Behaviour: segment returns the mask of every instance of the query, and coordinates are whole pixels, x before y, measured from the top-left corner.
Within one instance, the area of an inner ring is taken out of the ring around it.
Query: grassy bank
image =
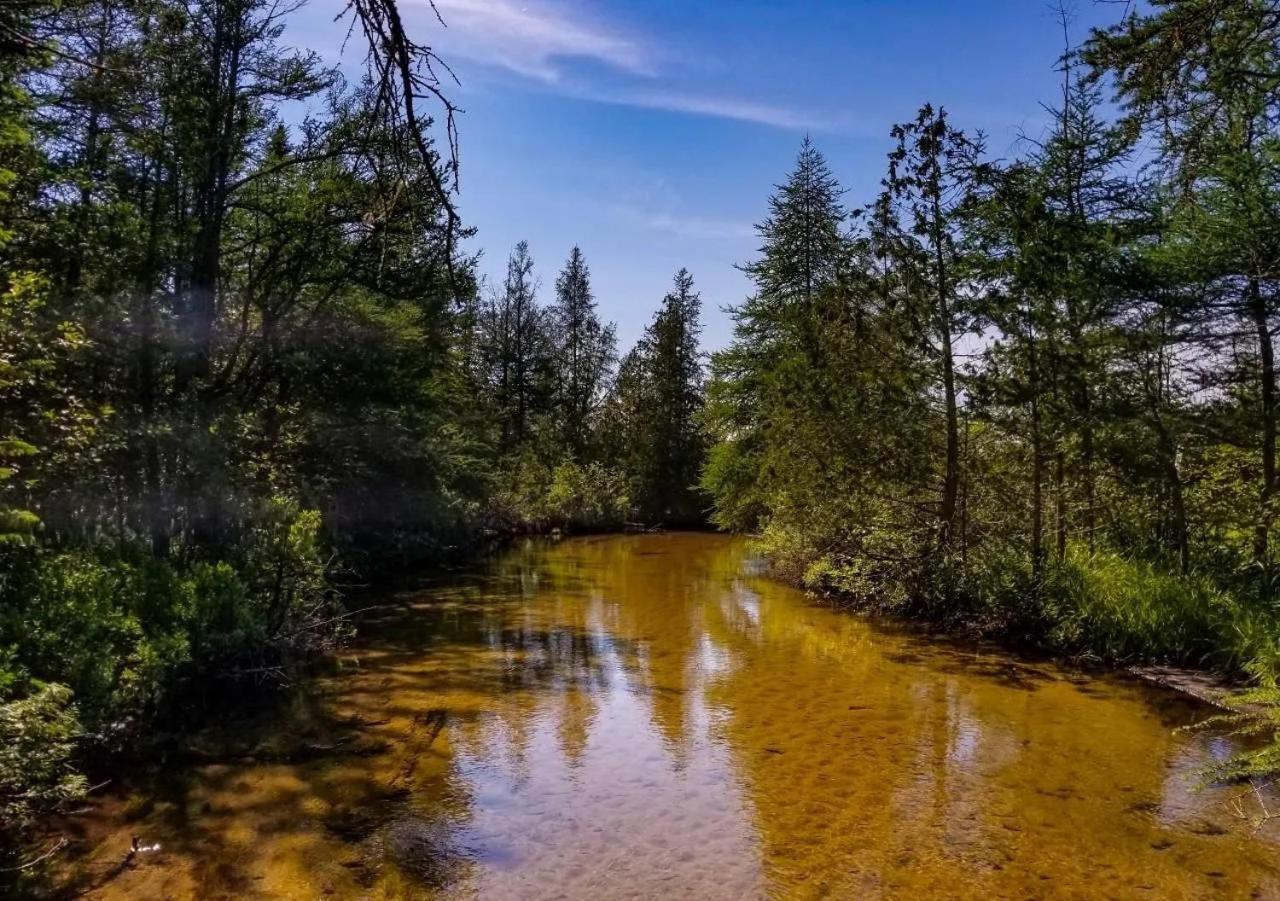
[[[968,559],[962,576],[944,585],[948,573],[899,563],[869,566],[866,559],[819,552],[784,529],[766,530],[759,542],[778,577],[857,609],[932,622],[947,628],[1073,659],[1113,665],[1166,664],[1213,671],[1240,689],[1222,701],[1234,710],[1211,721],[1252,739],[1249,750],[1210,769],[1205,776],[1215,780],[1271,780],[1280,768],[1280,610],[1218,582],[1206,573],[1181,573],[1176,569],[1112,552],[1093,552],[1072,544],[1061,562],[1047,562],[1039,579],[1018,555],[975,554]]]
[[[1280,674],[1280,610],[1239,595],[1203,573],[1184,574],[1152,562],[1072,545],[1062,562],[1048,561],[1038,579],[1022,557],[975,554],[949,588],[950,596],[944,599],[943,572],[919,568],[872,566],[803,548],[776,533],[766,532],[760,542],[780,577],[825,596],[868,610],[933,621],[957,629],[1068,657],[1119,665],[1157,663],[1208,669],[1233,679],[1266,682]]]

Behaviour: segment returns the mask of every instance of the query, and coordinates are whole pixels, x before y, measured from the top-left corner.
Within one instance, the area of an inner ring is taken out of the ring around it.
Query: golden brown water
[[[240,754],[190,767],[138,797],[106,799],[79,823],[92,850],[81,860],[82,876],[95,895],[116,898],[832,898],[1280,897],[1276,832],[1251,833],[1223,804],[1227,790],[1195,792],[1195,772],[1232,746],[1219,734],[1174,732],[1207,711],[1119,677],[1093,678],[884,627],[821,607],[794,590],[760,578],[745,541],[710,535],[673,534],[564,541],[517,549],[480,573],[408,596],[409,608],[386,612],[344,659],[343,671],[300,695],[295,716],[264,738],[248,734]],[[162,847],[120,868],[131,835]]]

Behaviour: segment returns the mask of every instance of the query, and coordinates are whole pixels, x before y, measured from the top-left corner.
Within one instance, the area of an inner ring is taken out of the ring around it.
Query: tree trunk
[[[942,217],[940,191],[935,184],[932,199],[934,222],[933,240],[935,253],[937,288],[937,309],[946,420],[946,440],[944,482],[939,512],[939,545],[945,550],[951,547],[960,480],[958,412],[952,347],[951,314],[948,295],[946,262],[942,238]]]
[[[1262,482],[1258,515],[1254,538],[1254,558],[1263,571],[1263,595],[1269,596],[1269,532],[1273,499],[1276,487],[1276,384],[1274,352],[1266,307],[1257,278],[1250,278],[1246,290],[1249,309],[1256,330],[1260,355],[1260,381],[1262,432],[1261,465],[1262,469]]]
[[[170,513],[164,492],[161,455],[157,433],[157,398],[155,294],[159,276],[159,236],[161,211],[165,193],[161,164],[157,161],[155,166],[145,259],[138,287],[139,323],[137,377],[137,385],[142,433],[142,460],[144,487],[144,512],[152,553],[163,560],[171,551]]]
[[[1033,464],[1032,520],[1031,529],[1033,579],[1038,587],[1043,579],[1045,558],[1044,537],[1044,509],[1043,498],[1044,476],[1044,451],[1039,399],[1038,373],[1034,337],[1028,337],[1029,364],[1032,392],[1030,405]]]
[[[213,51],[213,98],[210,102],[207,124],[205,168],[197,192],[197,230],[192,253],[185,312],[183,357],[179,362],[178,388],[193,417],[191,440],[185,464],[184,491],[195,544],[212,547],[222,541],[223,515],[220,480],[214,471],[221,461],[218,451],[198,453],[210,434],[214,402],[208,382],[211,365],[221,263],[221,241],[227,207],[228,187],[239,97],[243,23],[238,13],[223,10],[218,14],[231,20],[217,22]]]
[[[1055,517],[1056,539],[1056,560],[1060,564],[1065,561],[1068,533],[1065,476],[1065,455],[1060,447],[1055,452]]]
[[[1039,585],[1043,576],[1045,558],[1044,535],[1043,489],[1044,483],[1044,452],[1040,427],[1038,403],[1032,400],[1032,443],[1033,465],[1032,524],[1032,560],[1034,581]]]

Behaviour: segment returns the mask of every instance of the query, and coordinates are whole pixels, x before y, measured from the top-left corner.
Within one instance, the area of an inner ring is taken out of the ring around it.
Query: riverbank
[[[342,567],[321,556],[317,517],[292,509],[279,517],[275,535],[258,535],[259,546],[223,560],[185,564],[138,556],[29,552],[11,572],[6,586],[12,596],[24,590],[23,603],[8,606],[24,615],[22,658],[42,660],[48,684],[28,700],[0,706],[0,734],[9,753],[0,756],[0,847],[11,866],[0,867],[0,891],[20,893],[43,885],[42,873],[63,851],[59,833],[46,834],[41,825],[94,799],[93,792],[155,777],[157,768],[199,760],[232,759],[255,752],[241,741],[217,738],[227,721],[262,732],[272,716],[293,717],[282,705],[297,697],[294,686],[329,675],[362,619],[379,616],[401,605],[404,597],[478,567],[522,541],[562,532],[545,524],[475,530],[449,544],[363,549],[352,544]],[[309,754],[308,749],[325,745],[333,724],[304,723],[298,749],[270,748],[264,753],[282,759]],[[0,656],[0,678],[7,674]]]
[[[128,818],[151,807],[145,786],[168,770],[228,766],[305,766],[333,757],[359,759],[368,753],[382,753],[384,741],[366,727],[379,719],[367,713],[327,713],[315,697],[288,684],[327,683],[341,676],[353,660],[362,667],[369,637],[350,630],[351,652],[337,645],[317,659],[330,661],[318,666],[298,658],[292,671],[282,668],[259,677],[271,690],[238,695],[236,709],[224,709],[212,722],[188,715],[182,727],[149,742],[150,766],[118,762],[113,773],[102,772],[102,760],[92,774],[93,782],[112,777],[113,800],[104,807],[91,798],[95,811],[112,810],[111,816]],[[1196,700],[1220,704],[1240,685],[1211,670],[1144,666],[1095,654],[1068,654],[1047,640],[1028,641],[1026,634],[1000,630],[995,622],[930,616],[928,609],[866,603],[826,592],[823,605],[871,615],[871,623],[900,624],[919,635],[912,654],[925,647],[951,648],[953,636],[978,642],[956,646],[957,656],[1008,657],[1002,665],[1016,680],[1040,681],[1056,659],[1087,678],[1106,678],[1111,671],[1123,671]],[[748,546],[746,539],[695,533],[661,532],[629,537],[601,534],[558,541],[547,538],[522,541],[513,535],[487,543],[482,550],[434,567],[400,571],[374,585],[366,585],[348,599],[348,607],[362,612],[375,638],[387,632],[387,623],[411,618],[425,596],[448,595],[451,586],[472,585],[478,573],[503,572],[502,560],[555,555],[557,546],[604,545],[649,540],[657,543],[702,540]],[[796,583],[786,572],[763,568],[757,558],[740,554],[735,557],[747,578],[767,575],[781,584]],[[119,861],[109,854],[88,882],[99,879]],[[78,838],[79,848],[99,843],[92,829]],[[38,847],[52,847],[63,835],[55,830]],[[552,573],[552,586],[565,578],[564,573]],[[232,731],[225,728],[228,718],[239,724]]]
[[[1074,547],[1061,564],[1050,564],[1038,582],[1017,560],[1006,561],[1003,569],[989,561],[970,568],[944,604],[903,593],[869,594],[863,572],[852,578],[837,559],[795,554],[795,548],[773,546],[766,540],[760,543],[762,553],[774,561],[771,572],[782,581],[815,593],[833,606],[866,614],[901,618],[947,634],[995,643],[1016,653],[1044,655],[1076,667],[1119,669],[1152,684],[1175,690],[1220,709],[1223,723],[1251,739],[1248,749],[1207,768],[1203,777],[1230,780],[1273,778],[1280,770],[1280,709],[1280,612],[1257,602],[1243,600],[1203,575],[1168,572],[1156,565],[1110,553],[1084,553]]]
[[[1280,671],[1280,613],[1257,601],[1242,599],[1205,576],[1170,572],[1157,565],[1112,553],[1071,551],[1062,563],[1047,564],[1044,575],[1037,580],[1019,560],[972,561],[948,589],[941,588],[936,578],[922,591],[909,589],[930,577],[912,572],[890,591],[874,591],[875,581],[835,556],[815,554],[756,538],[778,579],[820,595],[832,603],[865,612],[902,616],[975,637],[998,639],[1013,647],[1048,653],[1078,662],[1094,662],[1121,667],[1144,665],[1178,666],[1213,672],[1232,682],[1273,680]]]

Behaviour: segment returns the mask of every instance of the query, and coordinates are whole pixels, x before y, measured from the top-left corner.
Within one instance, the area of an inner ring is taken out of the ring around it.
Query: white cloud
[[[690,240],[738,241],[755,236],[755,230],[751,223],[686,214],[675,214],[663,211],[656,211],[639,206],[621,205],[611,205],[604,207],[629,224],[652,231],[663,233]]]
[[[838,129],[839,123],[801,110],[740,99],[674,92],[641,92],[634,94],[624,94],[611,98],[601,98],[606,102],[729,119],[786,129],[827,131]]]
[[[592,59],[633,75],[652,75],[648,54],[635,40],[591,22],[579,12],[538,0],[435,0],[435,5],[446,25],[441,42],[449,50],[477,61],[507,69],[520,75],[550,83],[557,83],[562,75],[558,62],[568,58]]]
[[[565,0],[433,0],[446,26],[437,39],[445,56],[454,54],[549,85],[556,93],[589,101],[741,121],[792,130],[844,131],[841,122],[785,106],[695,92],[669,86],[669,72],[661,79],[654,62],[658,55],[651,45],[591,17],[580,4],[567,6]],[[565,77],[564,61],[570,59],[594,60],[630,77],[631,87],[591,85]]]
[[[672,234],[679,237],[700,240],[739,240],[753,237],[756,233],[754,227],[747,223],[693,216],[675,216],[665,213],[643,216],[643,224],[653,230]]]

